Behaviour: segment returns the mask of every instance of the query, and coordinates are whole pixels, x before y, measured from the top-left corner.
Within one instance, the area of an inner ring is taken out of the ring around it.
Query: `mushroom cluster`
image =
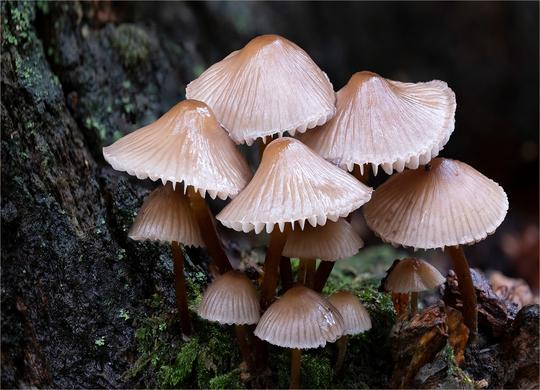
[[[253,353],[264,355],[264,344],[253,337],[291,350],[291,388],[299,387],[300,350],[338,341],[337,372],[343,363],[348,336],[364,332],[372,326],[369,314],[353,293],[342,291],[325,298],[321,293],[335,261],[355,255],[364,243],[345,218],[365,204],[364,213],[369,227],[386,242],[417,248],[448,248],[453,260],[463,297],[463,309],[468,327],[476,327],[476,310],[470,274],[461,245],[477,242],[493,232],[503,219],[509,204],[502,188],[464,163],[436,157],[454,131],[455,95],[445,82],[407,83],[386,79],[372,72],[358,72],[336,94],[328,77],[300,47],[277,34],[257,37],[206,70],[186,87],[186,98],[153,123],[129,134],[102,150],[104,157],[114,168],[142,179],[160,180],[164,184],[152,192],[143,205],[129,234],[132,239],[171,242],[178,310],[183,333],[188,335],[192,329],[185,288],[182,245],[207,248],[215,279],[206,290],[197,312],[201,318],[234,326],[243,357],[250,369],[258,369]],[[225,227],[246,233],[251,231],[270,234],[260,287],[239,270],[233,270],[218,233],[216,219]],[[417,260],[402,260],[393,272],[414,272],[406,279],[387,278],[387,288],[398,293],[411,293],[414,301],[417,291],[442,283],[442,277],[430,266]],[[256,140],[262,145],[261,161],[254,173],[234,143],[252,145]],[[369,166],[375,176],[380,166],[388,175],[398,172],[375,191],[366,184]],[[206,204],[205,196],[231,200],[215,218]],[[301,259],[300,271],[294,284],[289,261],[292,257]]]

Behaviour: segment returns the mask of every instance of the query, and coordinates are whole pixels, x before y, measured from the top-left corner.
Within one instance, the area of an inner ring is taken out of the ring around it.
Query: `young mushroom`
[[[225,58],[208,69],[186,87],[186,97],[203,101],[211,107],[218,119],[236,143],[246,143],[250,146],[258,137],[264,142],[274,134],[282,135],[286,131],[292,136],[324,123],[335,114],[335,96],[332,85],[327,76],[313,61],[306,52],[289,40],[276,35],[263,35],[255,38],[241,49],[233,52]]]
[[[187,191],[191,205],[197,219],[207,250],[221,273],[231,269],[230,265],[217,233],[213,217],[204,200],[207,191],[212,199],[234,197],[248,182],[252,174],[245,160],[225,131],[220,126],[210,108],[200,101],[186,100],[179,103],[155,122],[123,137],[110,146],[103,148],[103,157],[117,170],[124,171],[141,179],[149,178],[154,181],[160,179],[163,184],[171,182],[174,189],[176,183],[184,183],[184,191]]]
[[[244,360],[251,370],[253,367],[253,360],[246,325],[252,325],[258,323],[260,316],[259,298],[254,286],[247,276],[238,270],[233,270],[217,277],[207,288],[198,307],[197,311],[200,317],[207,320],[229,325],[235,325],[235,330],[240,349]]]
[[[289,235],[283,251],[283,255],[290,258],[300,258],[299,282],[315,290],[320,292],[323,288],[314,287],[315,281],[316,258],[321,260],[320,269],[327,267],[324,263],[329,263],[332,268],[336,260],[347,258],[356,254],[360,248],[362,248],[364,243],[348,222],[341,217],[337,222],[327,222],[326,225],[314,227],[308,225],[302,230],[298,230],[292,231]],[[323,286],[327,279],[317,281],[318,285],[322,284]]]
[[[368,312],[357,297],[353,294],[347,291],[340,291],[334,293],[328,297],[329,302],[339,311],[343,318],[344,322],[343,334],[341,338],[337,340],[338,351],[338,355],[335,366],[336,373],[340,373],[345,357],[347,348],[348,338],[349,335],[356,335],[364,332],[372,328],[371,319]]]
[[[508,199],[503,189],[496,183],[466,164],[455,160],[436,157],[430,164],[416,170],[410,170],[394,175],[376,190],[371,201],[364,208],[364,213],[368,226],[382,239],[393,244],[424,249],[447,248],[453,263],[462,297],[464,321],[473,336],[477,331],[477,317],[476,296],[468,264],[461,245],[473,244],[486,238],[487,234],[492,234],[504,219],[508,209]]]
[[[337,92],[336,115],[324,125],[302,135],[300,139],[324,158],[359,176],[364,174],[364,168],[371,166],[375,176],[380,165],[386,173],[391,174],[393,170],[400,172],[406,167],[414,169],[435,157],[447,142],[454,129],[454,117],[456,106],[455,95],[445,82],[437,80],[420,83],[407,83],[389,80],[371,72],[363,71],[354,74],[343,88]]]
[[[395,262],[384,280],[384,290],[392,293],[403,294],[410,294],[410,311],[411,315],[416,314],[418,305],[418,293],[424,291],[431,290],[444,283],[445,279],[437,269],[425,261],[414,258],[406,258]]]
[[[254,229],[257,234],[266,228],[266,233],[272,233],[264,267],[264,277],[261,289],[261,306],[263,310],[267,308],[274,298],[279,275],[279,266],[288,233],[296,222],[302,230],[307,220],[311,226],[325,225],[328,220],[335,221],[361,206],[370,199],[372,189],[359,182],[353,177],[320,157],[299,141],[288,136],[272,141],[264,151],[262,161],[253,178],[241,193],[234,199],[217,215],[217,219],[226,226],[238,231],[248,232]]]
[[[291,358],[290,389],[299,388],[300,382],[300,367],[301,349],[306,349],[322,347],[328,342],[334,342],[343,334],[344,324],[341,314],[329,301],[314,291],[303,286],[295,286],[290,289],[279,299],[268,308],[261,318],[255,330],[254,334],[261,339],[278,346],[292,349]]]
[[[179,312],[181,329],[185,335],[191,334],[192,326],[188,306],[184,270],[184,257],[181,245],[200,247],[204,246],[202,237],[196,220],[190,207],[188,198],[183,195],[179,189],[173,189],[172,185],[168,183],[155,189],[144,202],[128,234],[130,238],[138,241],[147,240],[153,240],[171,243],[177,307]]]

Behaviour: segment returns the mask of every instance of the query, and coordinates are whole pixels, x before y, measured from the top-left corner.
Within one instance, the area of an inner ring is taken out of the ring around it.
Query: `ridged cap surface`
[[[328,299],[340,313],[342,315],[344,322],[344,335],[355,335],[371,329],[372,325],[370,315],[366,309],[355,295],[347,291],[339,291],[329,296]]]
[[[433,289],[445,282],[445,279],[437,269],[430,264],[422,260],[414,258],[406,258],[398,262],[393,268],[386,278],[384,287],[388,291],[396,293],[402,293],[419,292]]]

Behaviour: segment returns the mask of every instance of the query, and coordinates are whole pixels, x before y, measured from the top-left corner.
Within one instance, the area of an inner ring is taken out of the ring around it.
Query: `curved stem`
[[[317,270],[315,275],[313,289],[320,293],[323,289],[330,274],[336,262],[326,261],[321,261],[321,262]]]
[[[281,276],[282,287],[284,291],[288,290],[292,285],[293,284],[292,271],[291,263],[289,258],[282,256],[280,261],[279,272]]]
[[[348,337],[349,336],[345,335],[338,339],[336,343],[338,348],[338,353],[335,368],[336,375],[337,374],[341,371],[347,351]]]
[[[301,359],[301,349],[291,349],[291,361],[290,384],[290,389],[298,389],[300,386],[300,381]]]
[[[235,332],[237,339],[238,344],[242,355],[243,360],[246,362],[248,369],[251,372],[253,369],[254,364],[248,339],[249,337],[248,333],[247,325],[235,325]]]
[[[410,308],[411,316],[413,316],[417,313],[418,303],[418,293],[416,292],[411,292],[410,299]]]
[[[261,287],[261,295],[260,299],[261,307],[263,311],[271,304],[274,298],[279,276],[279,266],[282,256],[282,252],[286,242],[289,229],[289,224],[285,224],[284,233],[279,230],[278,226],[275,226],[273,232],[272,230],[269,246],[266,255],[264,266],[264,272],[263,281]]]
[[[213,215],[211,213],[205,201],[198,192],[192,186],[188,186],[187,193],[190,200],[191,207],[196,217],[203,239],[213,263],[215,264],[219,272],[223,274],[232,269],[232,267],[223,248],[222,243],[217,233]]]
[[[180,319],[180,323],[182,331],[185,335],[190,335],[192,332],[192,325],[187,300],[187,296],[184,272],[184,257],[179,242],[173,241],[171,246],[173,257],[173,266],[175,283],[176,301]]]
[[[472,340],[477,333],[477,302],[476,293],[472,279],[469,266],[462,248],[458,246],[459,247],[447,247],[448,252],[453,262],[454,269],[456,274],[463,304],[462,312],[464,317],[464,322],[468,327],[471,333],[471,338]]]

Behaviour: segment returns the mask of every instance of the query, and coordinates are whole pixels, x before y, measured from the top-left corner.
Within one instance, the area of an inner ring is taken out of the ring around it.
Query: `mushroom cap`
[[[280,298],[268,308],[261,318],[254,332],[257,337],[274,345],[290,348],[301,349],[316,348],[324,346],[328,342],[333,342],[343,335],[343,318],[337,309],[325,298],[316,292],[303,286],[296,286],[291,288]]]
[[[283,252],[284,256],[288,257],[320,259],[326,261],[334,261],[355,255],[364,244],[362,240],[349,223],[344,219],[340,218],[337,222],[328,222],[323,226],[312,227],[308,225],[302,230],[296,230],[289,233]]]
[[[184,181],[184,188],[190,185],[198,189],[203,198],[207,190],[212,198],[218,196],[222,199],[235,196],[248,182],[252,175],[250,168],[244,158],[225,132],[220,126],[210,108],[204,103],[193,100],[184,100],[176,105],[155,122],[123,137],[110,146],[102,148],[104,157],[116,170],[124,171],[141,179],[149,178],[154,181],[161,179],[164,185],[168,180],[174,185]]]
[[[325,124],[303,135],[299,138],[323,157],[345,169],[352,171],[355,163],[363,170],[363,164],[371,164],[375,175],[380,164],[386,173],[391,174],[394,169],[400,173],[405,167],[414,169],[435,157],[447,142],[454,129],[454,117],[456,106],[455,94],[445,82],[437,80],[420,83],[407,83],[389,80],[373,73],[364,71],[354,74],[346,85],[337,93],[337,111],[335,116]]]
[[[327,76],[313,61],[306,52],[289,40],[276,35],[263,35],[253,39],[243,48],[230,54],[226,58],[210,67],[186,87],[186,96],[206,102],[214,111],[218,119],[236,143],[246,143],[250,146],[256,139],[277,134],[282,135],[286,130],[292,135],[324,123],[335,114],[335,96],[332,85]]]
[[[259,298],[254,286],[247,276],[238,270],[233,270],[217,277],[207,288],[197,309],[198,315],[204,319],[224,324],[235,324],[239,325],[246,324],[255,324],[259,321],[260,313]]]
[[[488,234],[492,234],[503,221],[508,209],[508,199],[502,187],[466,164],[456,160],[436,158],[427,167],[402,172],[392,176],[374,192],[372,199],[364,208],[364,215],[368,226],[383,240],[392,244],[424,249],[431,249],[475,243],[485,238]]]
[[[397,293],[405,293],[426,291],[437,287],[445,282],[443,275],[434,267],[425,261],[414,258],[406,258],[396,263],[391,270],[385,279],[384,287],[386,291]]]
[[[170,242],[175,241],[187,246],[205,247],[198,224],[190,206],[189,201],[185,195],[178,189],[174,190],[171,184],[169,183],[153,190],[144,202],[128,234],[131,239],[139,241],[146,240],[152,240],[166,242]]]
[[[264,151],[260,165],[253,178],[243,191],[216,216],[222,224],[238,231],[248,232],[254,229],[256,233],[261,232],[265,226],[268,233],[272,231],[276,223],[282,232],[285,224],[297,222],[303,230],[306,219],[312,226],[325,225],[327,219],[335,221],[361,206],[370,199],[372,190],[347,173],[323,159],[299,141],[289,137],[282,137],[271,142]]]
[[[344,322],[344,330],[343,335],[355,335],[371,329],[372,325],[370,315],[366,309],[355,295],[347,291],[339,291],[329,296],[328,299],[340,313],[342,315]]]

